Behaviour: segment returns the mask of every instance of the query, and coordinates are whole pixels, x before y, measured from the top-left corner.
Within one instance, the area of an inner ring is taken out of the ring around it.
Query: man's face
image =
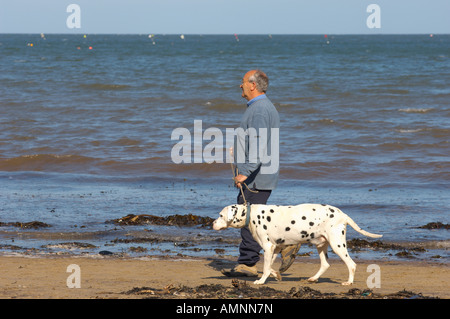
[[[255,84],[253,82],[249,82],[248,80],[251,75],[251,74],[249,71],[243,78],[240,87],[242,90],[242,97],[248,100],[250,100],[251,93],[254,89]]]

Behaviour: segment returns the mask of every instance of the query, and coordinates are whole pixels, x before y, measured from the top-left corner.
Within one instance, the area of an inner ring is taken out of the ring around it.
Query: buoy
[[[180,37],[183,41],[185,38],[186,37],[182,34],[181,33]]]
[[[86,38],[88,36],[84,35],[83,38]]]
[[[92,50],[94,48],[91,46],[89,46],[89,50]]]

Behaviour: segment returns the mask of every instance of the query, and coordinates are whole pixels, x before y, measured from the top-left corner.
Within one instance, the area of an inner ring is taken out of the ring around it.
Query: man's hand
[[[247,178],[247,176],[240,174],[238,174],[234,179],[236,186],[237,187],[239,188],[243,186],[241,185]]]

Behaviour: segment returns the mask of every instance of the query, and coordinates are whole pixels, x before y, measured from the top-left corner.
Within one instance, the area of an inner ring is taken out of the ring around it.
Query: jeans
[[[260,246],[254,239],[248,227],[242,227],[241,230],[241,236],[242,240],[239,249],[240,254],[238,260],[238,264],[244,264],[248,266],[252,266],[258,262],[260,258],[259,254],[262,248]],[[245,199],[252,204],[266,204],[269,197],[271,193],[271,190],[260,190],[252,189],[258,193],[250,192],[245,186],[243,187]],[[237,204],[244,204],[244,199],[240,191],[237,198]]]

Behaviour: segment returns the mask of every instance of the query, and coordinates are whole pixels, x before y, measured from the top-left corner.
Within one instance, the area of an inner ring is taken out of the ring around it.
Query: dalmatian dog
[[[347,215],[337,208],[329,205],[317,204],[302,204],[294,206],[285,206],[250,204],[246,205],[231,205],[224,208],[220,213],[220,217],[213,222],[213,230],[221,230],[229,227],[238,228],[248,226],[254,238],[264,250],[263,276],[253,284],[263,285],[270,275],[274,276],[277,280],[282,280],[279,272],[272,269],[272,265],[281,249],[289,245],[295,245],[301,243],[310,243],[315,244],[319,254],[321,264],[318,272],[307,281],[316,282],[319,278],[330,266],[327,261],[327,249],[329,244],[338,256],[345,262],[349,272],[349,279],[341,285],[349,285],[353,283],[356,266],[353,260],[349,257],[346,245],[346,228],[347,224],[363,235],[373,238],[379,238],[383,235],[373,234],[363,230]]]

